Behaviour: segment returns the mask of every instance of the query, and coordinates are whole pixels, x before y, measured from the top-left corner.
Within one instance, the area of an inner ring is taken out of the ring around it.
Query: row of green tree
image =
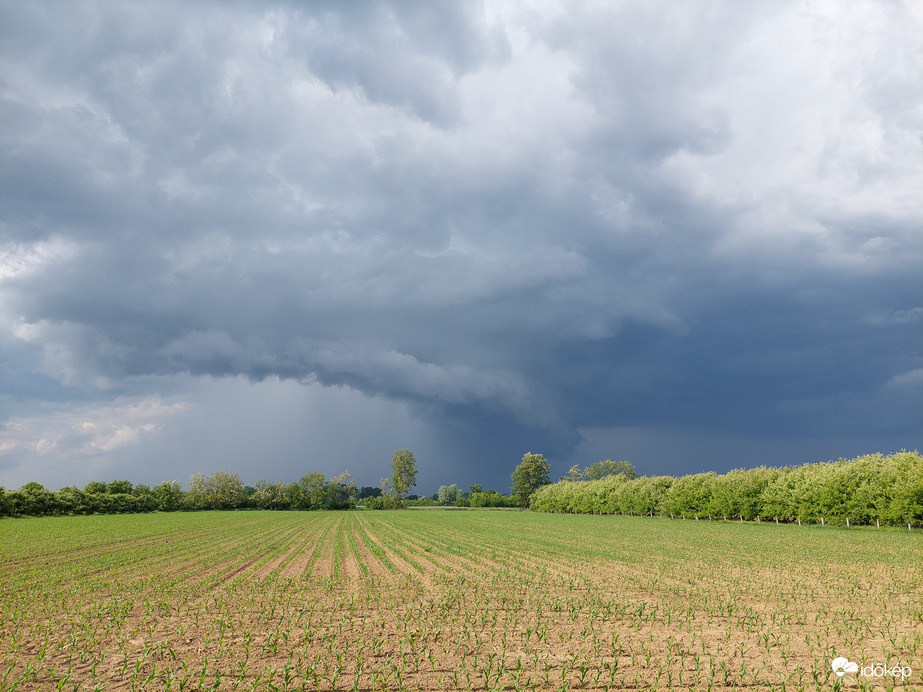
[[[437,493],[433,497],[435,504],[445,506],[486,508],[507,507],[518,507],[516,500],[511,496],[502,494],[492,489],[485,490],[479,485],[470,485],[467,491],[458,488],[456,484],[445,486],[440,486]]]
[[[365,487],[359,488],[349,471],[327,479],[322,473],[308,473],[295,483],[258,481],[255,486],[244,485],[238,474],[221,471],[208,475],[197,473],[190,478],[188,490],[184,491],[178,481],[169,481],[153,487],[124,480],[108,482],[91,481],[83,488],[65,487],[53,493],[34,481],[15,491],[7,491],[0,486],[0,516],[39,516],[89,514],[137,513],[161,511],[261,509],[280,510],[334,510],[351,508],[361,501],[374,508],[404,507],[420,499],[408,493],[416,485],[417,465],[411,450],[401,449],[393,454],[391,467],[394,475],[381,481],[381,488]]]
[[[740,519],[845,524],[923,525],[923,457],[917,452],[902,452],[890,455],[872,454],[853,459],[780,468],[761,467],[735,470],[725,474],[703,473],[678,477],[662,476],[635,478],[626,473],[619,473],[597,480],[562,478],[559,482],[538,487],[529,497],[532,510],[549,512],[654,515],[690,518]]]
[[[273,509],[282,510],[348,509],[360,503],[373,510],[425,505],[472,507],[519,507],[548,512],[655,515],[693,518],[764,519],[792,522],[923,524],[923,459],[918,452],[903,452],[885,457],[880,454],[796,467],[739,469],[726,474],[704,473],[685,476],[638,477],[633,466],[626,461],[603,460],[583,469],[576,465],[556,483],[550,483],[550,466],[541,454],[527,453],[513,472],[510,496],[472,484],[465,493],[455,485],[443,486],[430,499],[408,494],[416,484],[417,466],[411,450],[396,450],[391,462],[392,476],[381,480],[381,488],[358,487],[349,472],[328,479],[319,473],[309,473],[295,483],[257,481],[256,486],[245,486],[236,473],[193,474],[186,492],[176,480],[151,487],[126,481],[92,482],[82,489],[70,486],[53,493],[37,483],[29,483],[16,491],[0,490],[0,516],[27,516],[193,510]]]
[[[319,473],[308,473],[296,483],[258,481],[256,486],[245,486],[237,473],[217,472],[210,475],[196,474],[191,477],[188,490],[183,491],[179,481],[164,482],[152,488],[143,484],[134,485],[125,479],[108,483],[93,481],[83,488],[65,487],[56,492],[49,491],[40,484],[32,482],[15,491],[0,490],[0,516],[33,516],[132,513],[160,511],[258,509],[297,510],[330,509],[345,509],[354,506],[360,493],[352,476],[347,472],[328,479]],[[363,488],[362,492],[374,494],[378,489]]]

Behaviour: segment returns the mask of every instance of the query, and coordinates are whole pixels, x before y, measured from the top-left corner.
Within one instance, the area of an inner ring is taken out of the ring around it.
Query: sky
[[[396,449],[411,448],[418,460],[420,493],[453,483],[509,490],[510,474],[526,452],[543,452],[556,479],[574,464],[625,458],[645,475],[812,462],[923,446],[923,4],[909,1],[495,2],[172,2],[0,0],[0,484],[11,490],[33,480],[51,489],[121,478],[148,485],[225,469],[249,484],[350,471],[360,485],[378,486]]]

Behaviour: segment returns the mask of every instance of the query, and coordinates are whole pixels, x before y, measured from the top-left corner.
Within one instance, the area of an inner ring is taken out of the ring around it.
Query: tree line
[[[244,485],[238,474],[220,471],[207,476],[201,473],[191,476],[188,489],[184,492],[178,480],[165,482],[153,487],[143,484],[133,485],[130,481],[90,482],[82,489],[70,485],[55,492],[45,489],[41,484],[32,482],[15,491],[0,490],[0,516],[37,516],[187,511],[198,510],[271,509],[284,510],[346,509],[354,506],[359,493],[353,477],[347,472],[328,479],[319,473],[308,473],[296,483],[258,481],[255,487]]]
[[[82,489],[70,485],[54,492],[35,482],[28,483],[18,490],[8,492],[0,486],[0,516],[42,516],[216,510],[260,509],[277,510],[334,510],[349,509],[364,501],[371,508],[405,507],[417,497],[408,493],[416,485],[417,465],[411,450],[401,449],[394,453],[391,465],[393,476],[381,480],[381,488],[367,487],[358,488],[354,477],[348,471],[328,479],[321,473],[308,473],[295,483],[257,481],[255,486],[244,485],[238,474],[222,471],[208,475],[197,473],[191,476],[187,490],[183,490],[178,480],[168,481],[153,487],[124,480],[106,482],[92,481]]]
[[[410,450],[402,449],[395,452],[392,459],[391,467],[393,474],[390,479],[386,478],[381,479],[381,491],[370,495],[365,501],[365,506],[370,509],[398,509],[408,507],[434,506],[477,507],[513,507],[518,506],[512,497],[504,495],[494,490],[485,490],[479,485],[470,485],[467,492],[459,489],[456,484],[439,486],[438,492],[429,497],[410,495],[408,491],[416,485],[417,465],[413,454]]]
[[[713,472],[679,476],[638,476],[630,462],[607,459],[582,469],[575,465],[556,483],[551,483],[549,462],[540,454],[526,453],[511,475],[512,486],[509,496],[473,484],[465,492],[454,484],[441,486],[435,495],[422,498],[409,493],[416,486],[417,464],[412,451],[404,449],[395,451],[391,462],[392,477],[381,479],[381,488],[358,487],[349,471],[327,479],[322,473],[308,473],[295,483],[258,481],[255,486],[244,485],[238,474],[221,471],[208,475],[194,473],[185,492],[175,479],[153,487],[122,480],[107,483],[95,481],[80,489],[71,485],[53,493],[34,481],[13,492],[0,488],[0,516],[26,516],[249,509],[290,510],[347,510],[361,504],[373,510],[430,505],[465,507],[517,507],[549,512],[644,515],[683,518],[847,524],[923,525],[923,457],[917,451],[860,456],[855,459],[778,468],[764,466],[718,474]]]
[[[871,454],[851,459],[778,468],[764,466],[718,474],[713,472],[679,476],[649,476],[634,478],[622,473],[595,480],[565,477],[556,483],[543,485],[530,494],[529,505],[535,511],[552,512],[669,516],[674,518],[821,523],[840,525],[848,524],[923,525],[923,457],[917,452],[902,451],[891,455]]]

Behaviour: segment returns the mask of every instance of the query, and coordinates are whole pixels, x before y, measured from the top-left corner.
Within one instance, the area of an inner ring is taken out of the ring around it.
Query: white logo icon
[[[842,677],[848,673],[858,673],[859,667],[857,663],[849,661],[846,657],[837,657],[832,662],[832,668],[838,677]]]

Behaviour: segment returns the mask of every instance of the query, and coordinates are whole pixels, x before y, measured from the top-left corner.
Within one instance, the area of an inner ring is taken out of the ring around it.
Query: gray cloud
[[[918,319],[922,249],[917,91],[919,9],[868,3],[807,9],[793,3],[611,6],[375,3],[367,6],[228,3],[157,4],[74,2],[67,7],[38,3],[8,9],[2,31],[0,210],[0,342],[4,362],[0,421],[62,420],[90,409],[115,412],[119,401],[184,400],[182,388],[220,391],[220,378],[248,378],[267,400],[290,395],[275,379],[307,388],[318,399],[342,386],[405,429],[465,483],[484,475],[500,488],[517,454],[541,446],[560,463],[581,453],[579,430],[645,428],[734,437],[804,439],[810,428],[907,448],[920,445],[919,420],[888,405],[897,397],[913,411],[922,402],[907,386],[921,366]],[[193,415],[186,408],[162,423],[163,439],[198,449],[216,441],[214,429],[181,423]],[[343,420],[326,427],[332,440],[361,435],[342,406]],[[279,431],[290,459],[303,436]],[[242,386],[227,395],[248,412]]]

